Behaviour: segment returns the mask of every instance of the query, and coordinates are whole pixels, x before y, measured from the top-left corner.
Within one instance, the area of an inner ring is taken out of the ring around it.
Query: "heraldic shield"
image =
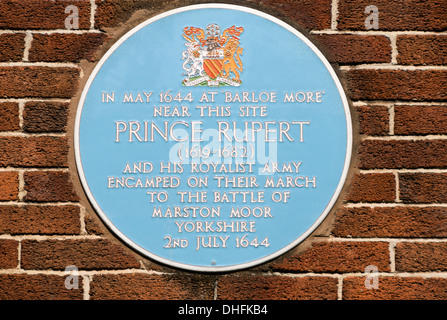
[[[187,41],[185,44],[187,49],[182,54],[183,68],[187,77],[182,81],[182,85],[187,86],[207,86],[211,87],[226,86],[241,86],[240,74],[243,70],[243,65],[241,59],[243,48],[239,46],[240,42],[239,36],[244,31],[243,27],[232,26],[221,33],[221,27],[215,23],[211,23],[206,26],[205,30],[194,27],[185,27],[183,36]]]

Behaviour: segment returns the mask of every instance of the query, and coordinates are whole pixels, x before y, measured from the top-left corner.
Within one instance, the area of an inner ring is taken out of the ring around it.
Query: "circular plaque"
[[[339,195],[347,174],[351,154],[352,134],[350,112],[344,91],[332,67],[316,47],[297,30],[270,15],[244,7],[220,4],[190,6],[170,11],[152,18],[137,26],[116,42],[95,67],[82,93],[76,117],[75,130],[75,156],[80,179],[90,202],[107,226],[123,241],[141,254],[164,264],[189,270],[217,272],[247,268],[270,260],[292,248],[309,236],[327,215]]]

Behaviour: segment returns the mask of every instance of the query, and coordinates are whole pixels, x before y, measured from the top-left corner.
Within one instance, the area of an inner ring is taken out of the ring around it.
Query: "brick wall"
[[[244,1],[245,5],[270,13],[297,27],[307,30],[332,63],[336,63],[351,102],[355,139],[353,163],[346,189],[328,218],[304,244],[271,262],[249,270],[225,274],[202,274],[179,271],[142,258],[122,244],[106,229],[87,202],[77,177],[73,157],[73,122],[80,91],[94,65],[107,48],[125,31],[155,14],[199,1],[86,0],[74,1],[54,0],[1,0],[0,5],[0,299],[359,299],[447,299],[447,61],[447,3],[443,0],[284,0]],[[378,28],[370,29],[365,26],[365,6],[376,5],[379,15]],[[78,29],[67,29],[65,7],[75,5],[79,12]],[[66,271],[67,266],[76,266],[76,277]],[[67,290],[66,279],[71,279],[73,286]]]

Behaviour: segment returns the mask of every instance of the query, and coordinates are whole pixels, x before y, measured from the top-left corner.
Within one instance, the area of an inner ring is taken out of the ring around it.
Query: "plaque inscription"
[[[198,271],[229,271],[253,266],[270,260],[292,248],[309,236],[327,215],[337,198],[345,180],[351,155],[351,122],[348,104],[340,83],[329,63],[313,44],[300,33],[282,21],[258,11],[238,6],[217,4],[191,6],[167,12],[146,21],[129,32],[110,49],[97,65],[84,88],[77,112],[75,130],[75,155],[81,182],[92,205],[109,228],[121,239],[141,254],[171,266]]]

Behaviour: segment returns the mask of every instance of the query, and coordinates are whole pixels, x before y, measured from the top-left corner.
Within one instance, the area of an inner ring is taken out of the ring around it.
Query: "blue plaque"
[[[98,63],[88,80],[81,96],[75,122],[75,156],[80,179],[91,204],[108,227],[123,241],[142,255],[173,267],[206,272],[230,271],[258,265],[285,253],[308,237],[328,214],[342,189],[350,163],[352,140],[351,118],[346,97],[338,78],[327,60],[307,38],[287,24],[265,13],[244,7],[224,4],[204,4],[179,8],[154,17],[137,26],[117,41]]]

